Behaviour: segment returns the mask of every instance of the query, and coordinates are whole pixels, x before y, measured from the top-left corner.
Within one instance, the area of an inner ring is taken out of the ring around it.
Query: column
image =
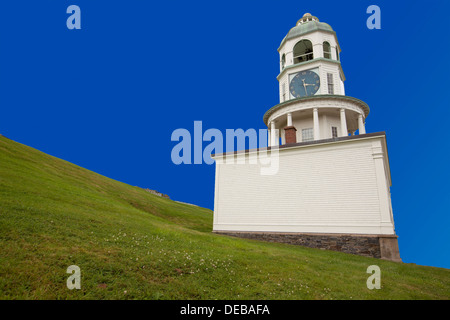
[[[292,126],[292,113],[288,113],[287,116],[287,125],[288,127]]]
[[[277,146],[278,144],[276,132],[275,123],[273,120],[271,123],[271,131],[270,129],[271,137],[271,144],[269,145],[273,146]]]
[[[342,108],[340,110],[341,131],[341,136],[348,136],[348,131],[347,127],[346,118],[345,110],[346,109]]]
[[[271,131],[269,127],[268,132],[268,147],[272,146],[271,145]]]
[[[358,122],[359,134],[366,134],[365,126],[364,123],[363,116],[364,115],[360,114],[358,116]]]
[[[318,110],[319,109],[315,108],[313,110],[313,128],[314,140],[319,140],[320,138],[320,132],[319,123]]]

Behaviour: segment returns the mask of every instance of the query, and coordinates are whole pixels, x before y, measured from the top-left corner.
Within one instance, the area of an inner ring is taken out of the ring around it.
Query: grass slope
[[[225,237],[211,233],[212,214],[210,210],[179,203],[152,195],[142,189],[118,182],[0,136],[0,299],[448,299],[450,295],[450,270],[396,263],[335,252]],[[370,290],[366,288],[367,267],[374,264],[380,266],[382,289]],[[74,264],[81,268],[81,290],[67,290],[67,267]]]

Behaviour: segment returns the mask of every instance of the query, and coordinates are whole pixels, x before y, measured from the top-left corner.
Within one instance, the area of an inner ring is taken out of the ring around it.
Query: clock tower
[[[365,120],[369,113],[369,107],[365,102],[345,94],[344,82],[345,78],[340,59],[340,48],[336,34],[331,26],[306,13],[287,34],[279,45],[280,64],[279,83],[280,103],[265,112],[263,119],[269,130],[269,147],[215,154],[216,172],[213,232],[234,236],[293,244],[316,248],[339,251],[401,262],[391,202],[391,177],[385,132],[366,133]]]
[[[366,103],[358,99],[346,96],[344,84],[345,77],[339,57],[341,51],[335,31],[326,23],[322,22],[316,17],[306,13],[287,34],[282,41],[278,50],[280,57],[280,73],[277,78],[279,82],[280,103],[268,110],[264,116],[264,120],[270,131],[269,146],[275,146],[280,144],[303,142],[354,135],[356,133],[365,134],[365,120],[369,112],[369,108]]]

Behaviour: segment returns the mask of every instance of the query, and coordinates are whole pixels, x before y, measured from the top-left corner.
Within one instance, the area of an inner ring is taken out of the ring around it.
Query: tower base
[[[313,248],[337,251],[364,256],[377,258],[397,262],[402,262],[399,252],[397,237],[396,235],[379,235],[357,234],[330,234],[308,233],[289,233],[247,232],[213,231],[214,233],[243,238],[250,239],[298,245]]]

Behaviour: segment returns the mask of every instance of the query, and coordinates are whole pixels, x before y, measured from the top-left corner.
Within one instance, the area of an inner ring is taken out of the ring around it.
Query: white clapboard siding
[[[382,203],[390,200],[389,190],[390,180],[384,133],[379,136],[299,146],[279,150],[279,169],[276,175],[261,175],[261,164],[224,164],[220,156],[216,158],[216,186],[214,220],[214,231],[255,231],[377,234],[395,234],[390,204]],[[376,161],[381,161],[380,165],[376,165]]]

